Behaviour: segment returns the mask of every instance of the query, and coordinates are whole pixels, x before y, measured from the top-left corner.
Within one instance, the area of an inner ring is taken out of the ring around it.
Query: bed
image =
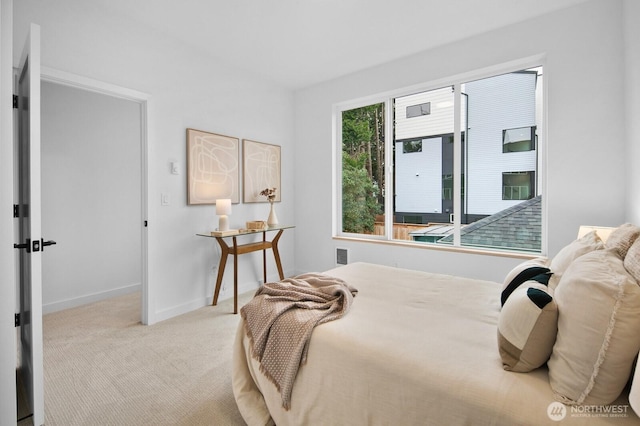
[[[621,425],[640,424],[640,420],[629,404],[628,387],[608,405],[558,405],[546,365],[524,373],[505,370],[496,338],[501,311],[501,296],[506,284],[363,263],[355,263],[325,271],[326,275],[342,279],[359,290],[348,313],[343,318],[316,326],[309,343],[307,362],[299,369],[291,395],[291,409],[283,409],[281,396],[274,386],[260,371],[259,362],[249,354],[251,344],[241,320],[237,330],[233,360],[233,391],[242,416],[249,425],[371,425],[400,424],[495,425],[556,424],[557,416],[562,414],[562,424],[604,424]]]

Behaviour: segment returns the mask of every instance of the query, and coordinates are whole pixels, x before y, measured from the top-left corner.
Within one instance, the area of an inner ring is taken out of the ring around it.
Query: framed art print
[[[264,190],[270,188],[276,188],[276,196],[274,201],[278,202],[281,201],[281,147],[277,145],[268,144],[244,139],[243,142],[243,171],[244,175],[243,184],[243,195],[245,203],[262,202],[267,202],[267,197],[259,194]]]
[[[239,203],[239,139],[232,137],[187,128],[187,201],[188,205],[215,204],[216,199],[231,199],[233,203]]]

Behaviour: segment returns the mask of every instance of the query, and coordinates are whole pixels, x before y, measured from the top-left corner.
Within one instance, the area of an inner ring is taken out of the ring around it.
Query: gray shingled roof
[[[461,230],[461,245],[513,249],[527,251],[540,252],[541,248],[541,197],[538,196],[513,206],[468,225]],[[440,239],[438,243],[452,244],[453,239],[452,235]]]

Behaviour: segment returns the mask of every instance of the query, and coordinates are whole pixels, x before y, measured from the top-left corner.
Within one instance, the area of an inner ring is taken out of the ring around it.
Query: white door
[[[18,111],[19,161],[18,184],[19,238],[14,247],[19,249],[19,261],[21,352],[20,375],[23,381],[33,416],[33,425],[44,425],[43,347],[42,328],[42,287],[41,256],[45,244],[41,234],[40,125],[40,27],[32,23],[30,29],[20,62],[18,84]]]

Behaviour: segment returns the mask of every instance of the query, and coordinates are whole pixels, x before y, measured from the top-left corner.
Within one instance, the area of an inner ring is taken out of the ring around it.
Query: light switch
[[[179,167],[179,163],[177,162],[171,162],[171,173],[175,175],[179,175],[180,173]]]
[[[162,193],[161,196],[161,205],[164,206],[168,206],[170,203],[170,197],[168,193]]]

